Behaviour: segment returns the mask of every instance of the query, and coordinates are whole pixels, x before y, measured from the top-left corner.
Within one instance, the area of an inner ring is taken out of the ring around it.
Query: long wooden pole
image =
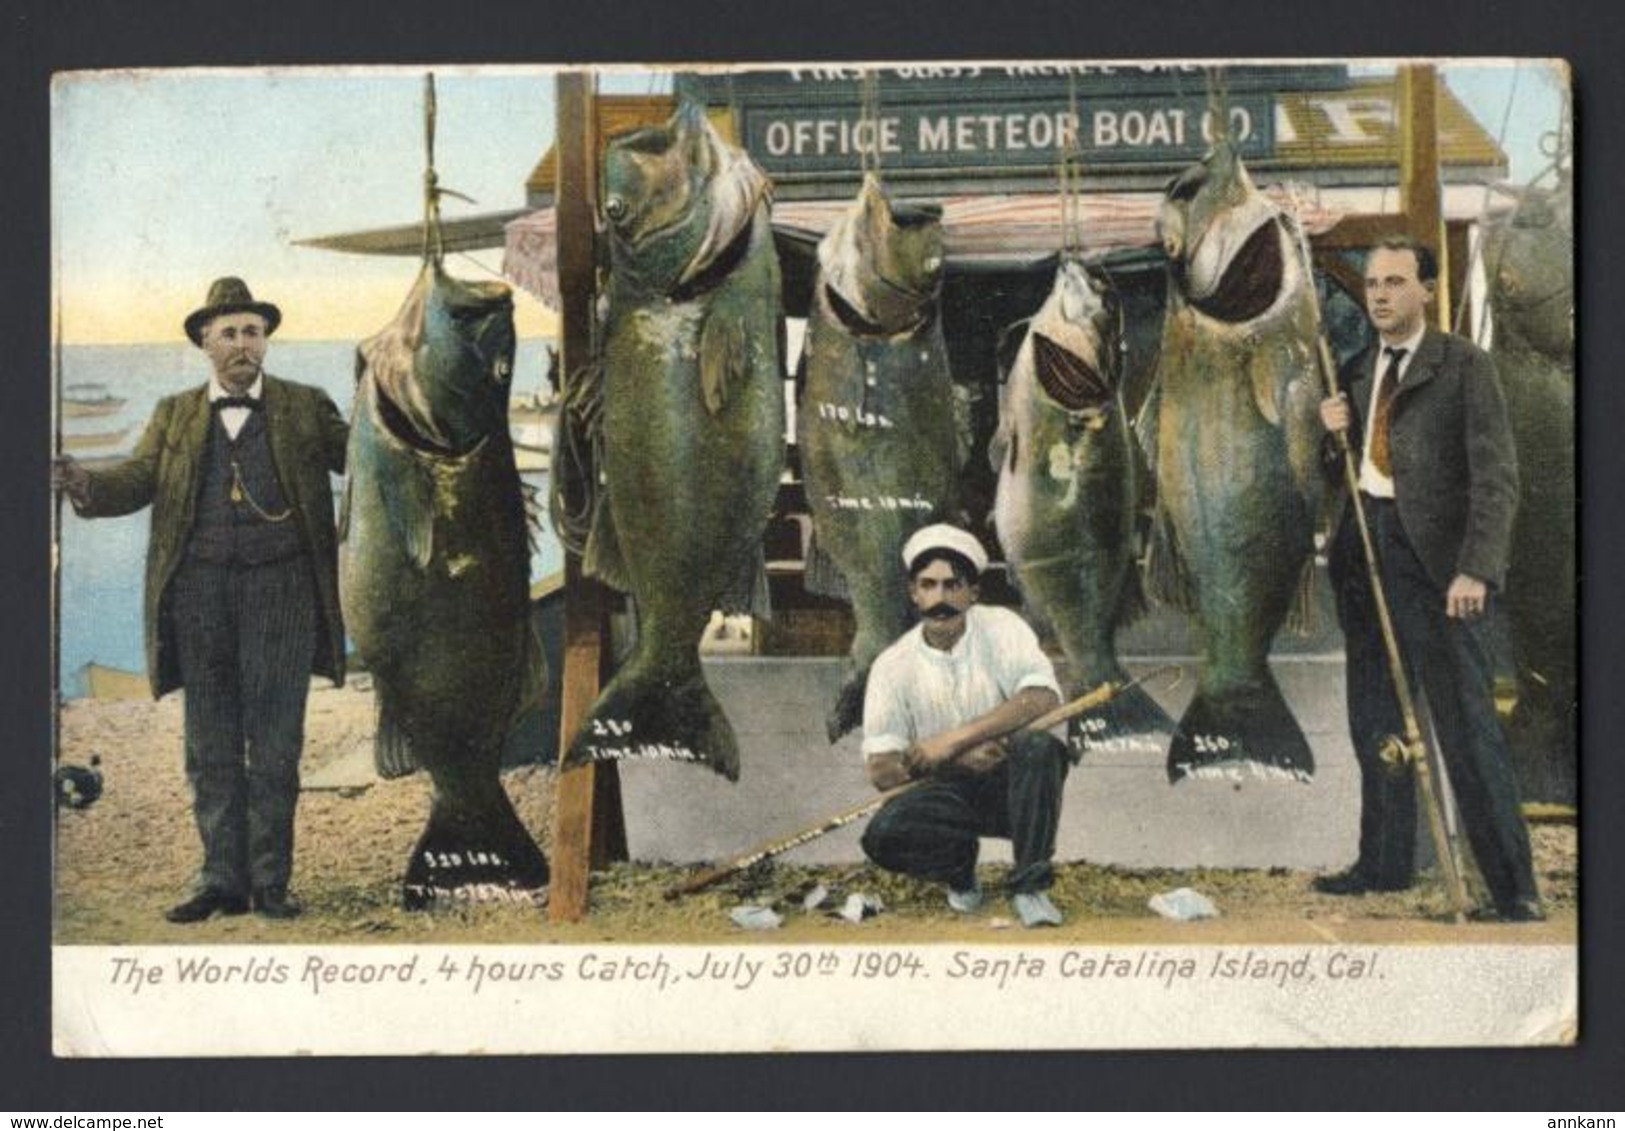
[[[597,150],[595,101],[589,72],[566,72],[558,76],[556,137],[558,180],[555,196],[558,271],[561,300],[561,377],[565,381],[590,360],[596,265],[594,225]],[[587,913],[590,871],[626,854],[625,834],[617,766],[609,761],[559,771],[556,794],[549,913],[552,921],[577,922]],[[608,598],[600,584],[582,574],[578,557],[567,555],[565,568],[563,669],[559,750],[566,750],[599,693],[607,664]]]
[[[1364,558],[1389,670],[1401,714],[1404,735],[1389,738],[1381,754],[1382,760],[1398,766],[1410,764],[1415,772],[1435,853],[1454,907],[1454,915],[1458,923],[1466,918],[1467,899],[1457,854],[1446,824],[1443,795],[1434,779],[1428,744],[1424,741],[1412,693],[1404,668],[1381,576],[1380,567],[1359,491],[1356,460],[1346,430],[1336,434],[1343,464],[1345,484],[1362,543]],[[1327,388],[1332,396],[1341,395],[1329,347],[1323,334],[1318,341],[1319,358]]]

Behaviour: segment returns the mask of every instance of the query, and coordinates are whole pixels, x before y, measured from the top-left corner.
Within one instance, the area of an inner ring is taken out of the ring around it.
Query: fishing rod
[[[790,836],[767,843],[721,866],[704,872],[666,890],[664,897],[669,901],[703,890],[762,861],[775,857],[869,815],[890,801],[918,787],[929,779],[917,779],[883,792],[866,802],[843,811]],[[1121,683],[1107,682],[1090,692],[1048,712],[1019,729],[1023,731],[1043,731],[1104,705],[1123,692],[1159,676],[1172,673],[1179,679],[1183,670],[1174,665],[1165,665],[1131,681]]]
[[[1455,909],[1455,921],[1464,922],[1467,910],[1467,899],[1456,846],[1445,821],[1444,802],[1434,780],[1429,748],[1423,737],[1410,685],[1405,672],[1380,573],[1380,568],[1358,487],[1358,469],[1346,429],[1335,433],[1342,457],[1345,481],[1361,537],[1368,577],[1384,643],[1386,657],[1402,719],[1404,734],[1386,736],[1378,753],[1379,760],[1391,766],[1413,765],[1422,795],[1433,845]],[[1334,398],[1342,396],[1329,346],[1323,333],[1317,335],[1317,357],[1327,387]]]

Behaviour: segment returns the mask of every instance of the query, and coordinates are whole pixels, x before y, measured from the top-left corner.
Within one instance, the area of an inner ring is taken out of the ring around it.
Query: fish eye
[[[625,219],[630,210],[626,201],[620,195],[612,195],[606,200],[604,208],[606,214],[611,221],[617,223]]]

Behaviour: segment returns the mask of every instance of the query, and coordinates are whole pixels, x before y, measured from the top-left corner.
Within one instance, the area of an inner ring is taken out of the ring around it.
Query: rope
[[[430,72],[425,74],[424,103],[425,159],[424,186],[424,233],[422,247],[422,258],[439,264],[443,258],[444,248],[440,220],[438,179],[435,169],[435,139],[437,108],[434,75]]]
[[[1503,151],[1522,69],[1521,64],[1515,63],[1507,101],[1496,139],[1497,149]],[[1481,228],[1478,238],[1471,247],[1464,276],[1470,288],[1473,272],[1482,261],[1485,234]],[[1469,304],[1463,299],[1458,304],[1452,328],[1459,336],[1463,327]],[[1486,182],[1480,212],[1481,217],[1487,215],[1494,186]],[[1501,263],[1499,255],[1494,270],[1499,271]],[[1504,241],[1500,250],[1503,256],[1506,248]],[[1484,329],[1485,323],[1481,322],[1480,331]],[[1481,346],[1486,344],[1480,341]]]

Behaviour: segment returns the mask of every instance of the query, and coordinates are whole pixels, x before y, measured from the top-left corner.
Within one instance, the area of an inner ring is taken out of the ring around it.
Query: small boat
[[[559,404],[558,400],[542,401],[538,398],[525,398],[524,402],[516,398],[510,406],[509,427],[520,472],[546,471],[550,469],[552,453],[558,424]]]
[[[515,427],[529,425],[556,418],[558,411],[558,401],[554,399],[544,399],[536,395],[515,397],[510,401],[508,418],[510,425]]]
[[[125,398],[114,396],[104,384],[93,382],[67,384],[62,390],[61,413],[66,418],[98,417],[112,415],[123,409],[127,402]]]
[[[110,431],[96,432],[64,433],[61,438],[63,449],[70,452],[88,449],[109,447],[121,443],[131,431],[131,426],[126,426]]]

